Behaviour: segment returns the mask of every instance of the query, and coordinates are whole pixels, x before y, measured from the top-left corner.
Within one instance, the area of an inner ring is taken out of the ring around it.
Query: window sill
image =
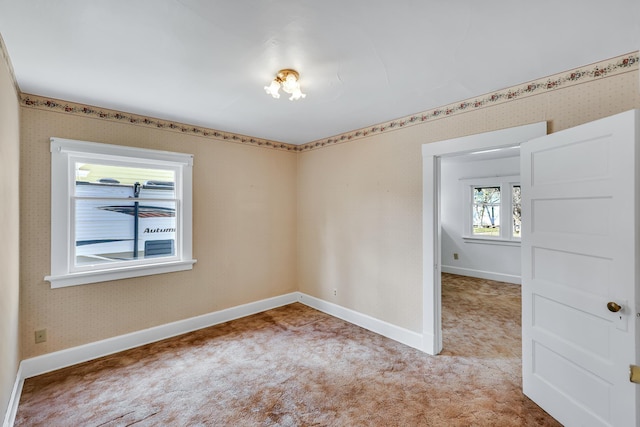
[[[470,237],[464,236],[463,239],[464,243],[479,244],[495,245],[510,246],[514,246],[518,247],[522,244],[520,240],[513,240],[497,238],[475,237]]]
[[[137,277],[189,270],[193,269],[193,265],[197,260],[192,259],[184,261],[177,261],[154,264],[139,265],[103,270],[96,270],[92,271],[71,273],[53,276],[45,276],[44,280],[51,283],[51,288],[57,288],[109,281]]]

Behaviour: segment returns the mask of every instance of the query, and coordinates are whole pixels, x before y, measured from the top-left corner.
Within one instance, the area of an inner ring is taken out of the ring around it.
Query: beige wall
[[[249,146],[149,127],[26,107],[22,108],[21,152],[22,156],[21,191],[21,326],[23,359],[247,303],[297,290],[296,277],[296,153]],[[194,174],[193,255],[198,261],[190,271],[56,289],[42,279],[50,272],[50,163],[49,140],[51,136],[190,153],[194,154]],[[48,330],[48,342],[34,344],[33,331],[43,328]]]
[[[19,115],[20,111],[16,89],[10,70],[10,66],[4,55],[4,46],[0,36],[0,234],[2,243],[0,247],[0,412],[0,421],[5,414],[15,380],[20,359],[19,348],[19,214]]]
[[[421,144],[541,121],[548,121],[549,132],[553,132],[634,108],[640,108],[640,95],[638,70],[629,72],[605,78],[591,79],[587,82],[441,118],[410,127],[389,131],[357,140],[301,153],[299,159],[298,187],[299,267],[298,284],[301,291],[416,332],[422,332],[422,169]]]
[[[21,208],[20,315],[22,359],[298,290],[419,333],[422,328],[422,169],[421,145],[429,142],[546,120],[552,132],[640,106],[637,65],[634,70],[586,81],[561,88],[431,120],[316,149],[305,149],[300,153],[240,144],[51,109],[23,106],[21,124]],[[49,273],[50,167],[49,140],[50,136],[194,153],[194,256],[199,261],[191,271],[51,290],[43,277]],[[33,330],[48,329],[48,342],[40,344],[33,343]]]

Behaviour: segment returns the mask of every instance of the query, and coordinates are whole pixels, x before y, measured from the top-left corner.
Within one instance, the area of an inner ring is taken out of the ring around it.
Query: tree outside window
[[[465,178],[463,184],[464,185],[467,210],[465,216],[464,237],[475,240],[498,241],[519,241],[521,237],[521,189],[518,174],[505,176],[470,178]]]
[[[474,236],[483,236],[500,237],[500,218],[501,196],[500,187],[474,187],[473,193],[474,197],[473,208],[473,227],[472,232]]]
[[[521,189],[520,185],[512,185],[512,222],[513,226],[512,231],[512,237],[517,238],[521,238],[521,212],[522,208],[521,201]]]

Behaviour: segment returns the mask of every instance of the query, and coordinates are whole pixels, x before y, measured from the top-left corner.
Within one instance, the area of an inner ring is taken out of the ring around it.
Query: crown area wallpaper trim
[[[118,122],[155,128],[214,139],[287,151],[297,151],[298,146],[269,140],[241,135],[208,128],[195,126],[177,122],[169,121],[113,110],[71,102],[30,94],[21,94],[21,104],[27,107],[44,110],[51,110],[59,112]]]
[[[401,118],[334,136],[299,145],[285,143],[247,136],[196,126],[153,118],[35,95],[20,93],[20,103],[26,107],[59,112],[142,126],[152,127],[196,136],[285,151],[303,152],[360,139],[365,137],[448,117],[454,115],[556,90],[575,85],[632,71],[638,70],[640,61],[639,52],[637,51],[610,59],[480,96]]]
[[[639,68],[639,52],[637,51],[610,59],[515,86],[480,96],[391,121],[324,139],[319,140],[298,146],[299,151],[306,151],[346,142],[376,134],[451,116],[457,114],[491,106],[579,84],[636,70]]]

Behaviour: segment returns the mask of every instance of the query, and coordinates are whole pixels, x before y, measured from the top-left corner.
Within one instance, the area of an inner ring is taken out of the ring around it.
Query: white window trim
[[[50,282],[52,288],[57,288],[172,272],[190,270],[196,261],[192,256],[192,177],[193,155],[189,154],[146,149],[58,138],[51,138],[51,274],[43,279]],[[92,156],[103,159],[114,158],[124,158],[128,161],[150,162],[174,167],[180,170],[181,186],[176,176],[176,191],[180,192],[181,214],[177,219],[180,231],[176,245],[176,257],[146,262],[142,264],[131,264],[73,272],[70,266],[72,235],[70,215],[70,196],[73,192],[75,177],[71,159],[77,156]]]
[[[511,219],[511,214],[507,215],[502,215],[505,207],[511,212],[512,200],[511,188],[520,184],[520,176],[513,174],[487,177],[467,178],[461,179],[465,210],[464,217],[464,227],[462,233],[462,238],[465,243],[488,244],[511,246],[520,246],[521,238],[512,236]],[[500,187],[501,193],[500,236],[495,237],[491,236],[483,236],[473,235],[472,214],[471,207],[473,203],[472,189],[479,186],[486,187]]]

